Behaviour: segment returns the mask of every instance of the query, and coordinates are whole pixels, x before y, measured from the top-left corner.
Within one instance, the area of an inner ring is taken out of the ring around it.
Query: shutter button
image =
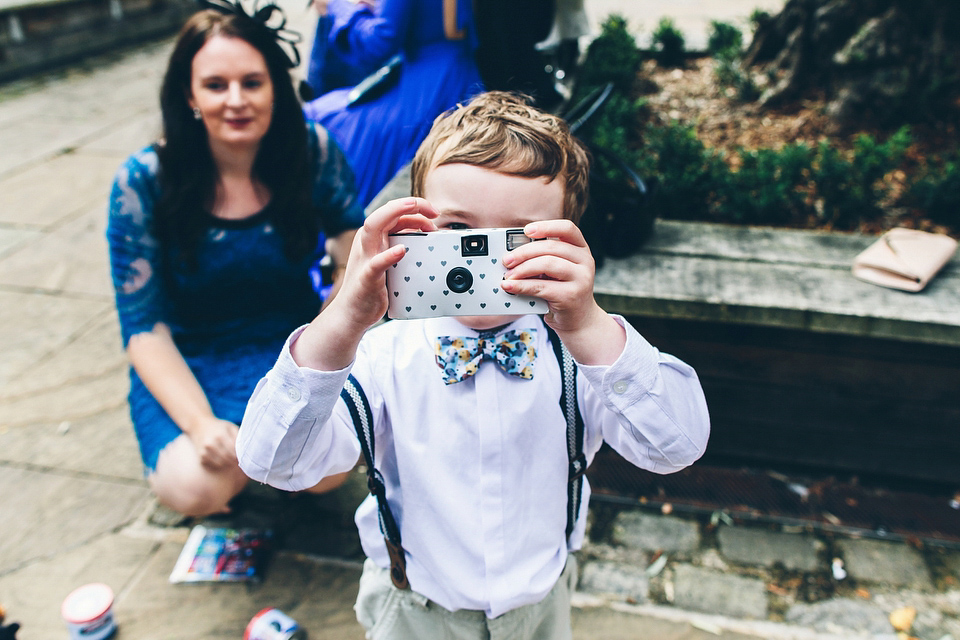
[[[615,382],[612,389],[618,394],[622,394],[627,391],[628,385],[626,381],[622,380]]]
[[[293,387],[288,387],[287,392],[288,397],[291,401],[295,402],[299,401],[301,397],[301,393],[297,388]]]

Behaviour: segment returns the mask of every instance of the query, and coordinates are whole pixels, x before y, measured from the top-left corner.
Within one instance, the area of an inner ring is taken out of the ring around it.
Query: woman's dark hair
[[[214,36],[235,37],[247,42],[264,56],[274,91],[274,110],[270,126],[261,142],[252,170],[253,177],[268,188],[271,196],[272,223],[283,239],[286,252],[292,258],[303,258],[316,248],[320,226],[312,205],[306,124],[288,69],[291,63],[271,31],[258,21],[247,16],[205,9],[193,15],[182,28],[169,61],[160,92],[164,139],[158,146],[160,190],[155,216],[155,231],[161,244],[172,248],[188,264],[195,263],[197,245],[208,226],[204,211],[212,209],[216,193],[217,173],[203,122],[194,118],[187,99],[191,94],[192,61],[197,52]]]

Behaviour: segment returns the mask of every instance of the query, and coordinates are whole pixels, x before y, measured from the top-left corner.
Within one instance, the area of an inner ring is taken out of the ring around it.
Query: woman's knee
[[[244,488],[248,479],[238,467],[231,467],[216,471],[208,470],[200,464],[195,452],[174,441],[161,452],[156,469],[148,478],[151,487],[160,502],[184,515],[193,516],[200,516],[229,511],[227,503]]]
[[[308,492],[318,494],[328,492],[338,488],[343,485],[351,472],[343,472],[343,473],[332,475],[325,478],[316,485],[306,490]]]

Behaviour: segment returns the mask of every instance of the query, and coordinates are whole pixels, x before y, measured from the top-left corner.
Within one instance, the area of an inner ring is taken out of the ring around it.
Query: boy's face
[[[441,229],[522,227],[531,222],[563,218],[564,190],[561,181],[557,179],[547,182],[547,178],[527,178],[510,175],[477,166],[464,164],[449,164],[430,169],[424,179],[423,196],[441,213],[435,224]],[[455,318],[466,326],[478,330],[488,329],[508,323],[518,316],[459,316]]]

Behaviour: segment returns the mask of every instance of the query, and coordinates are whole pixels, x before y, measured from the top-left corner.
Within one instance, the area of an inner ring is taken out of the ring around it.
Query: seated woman
[[[410,161],[436,116],[483,89],[474,57],[476,43],[471,0],[380,0],[374,6],[349,0],[313,0],[321,15],[314,44],[311,76],[313,89],[323,91],[342,82],[354,82],[376,71],[398,54],[402,61],[397,71],[382,85],[356,102],[351,102],[351,85],[326,92],[304,106],[307,119],[322,124],[339,143],[358,176],[358,194],[361,204],[366,206],[403,165]],[[321,75],[317,68],[320,63],[328,73]]]
[[[288,70],[294,65],[270,29],[235,6],[197,12],[183,27],[171,56],[161,88],[163,139],[131,156],[119,169],[111,193],[107,236],[123,341],[131,362],[129,405],[149,483],[161,503],[188,516],[229,511],[228,503],[248,481],[239,468],[235,448],[239,423],[256,383],[270,369],[290,331],[314,318],[321,308],[308,271],[322,250],[316,239],[325,233],[327,249],[336,264],[343,265],[363,213],[356,197],[353,175],[344,157],[323,128],[306,123]],[[319,492],[339,485],[339,478],[315,488]]]

